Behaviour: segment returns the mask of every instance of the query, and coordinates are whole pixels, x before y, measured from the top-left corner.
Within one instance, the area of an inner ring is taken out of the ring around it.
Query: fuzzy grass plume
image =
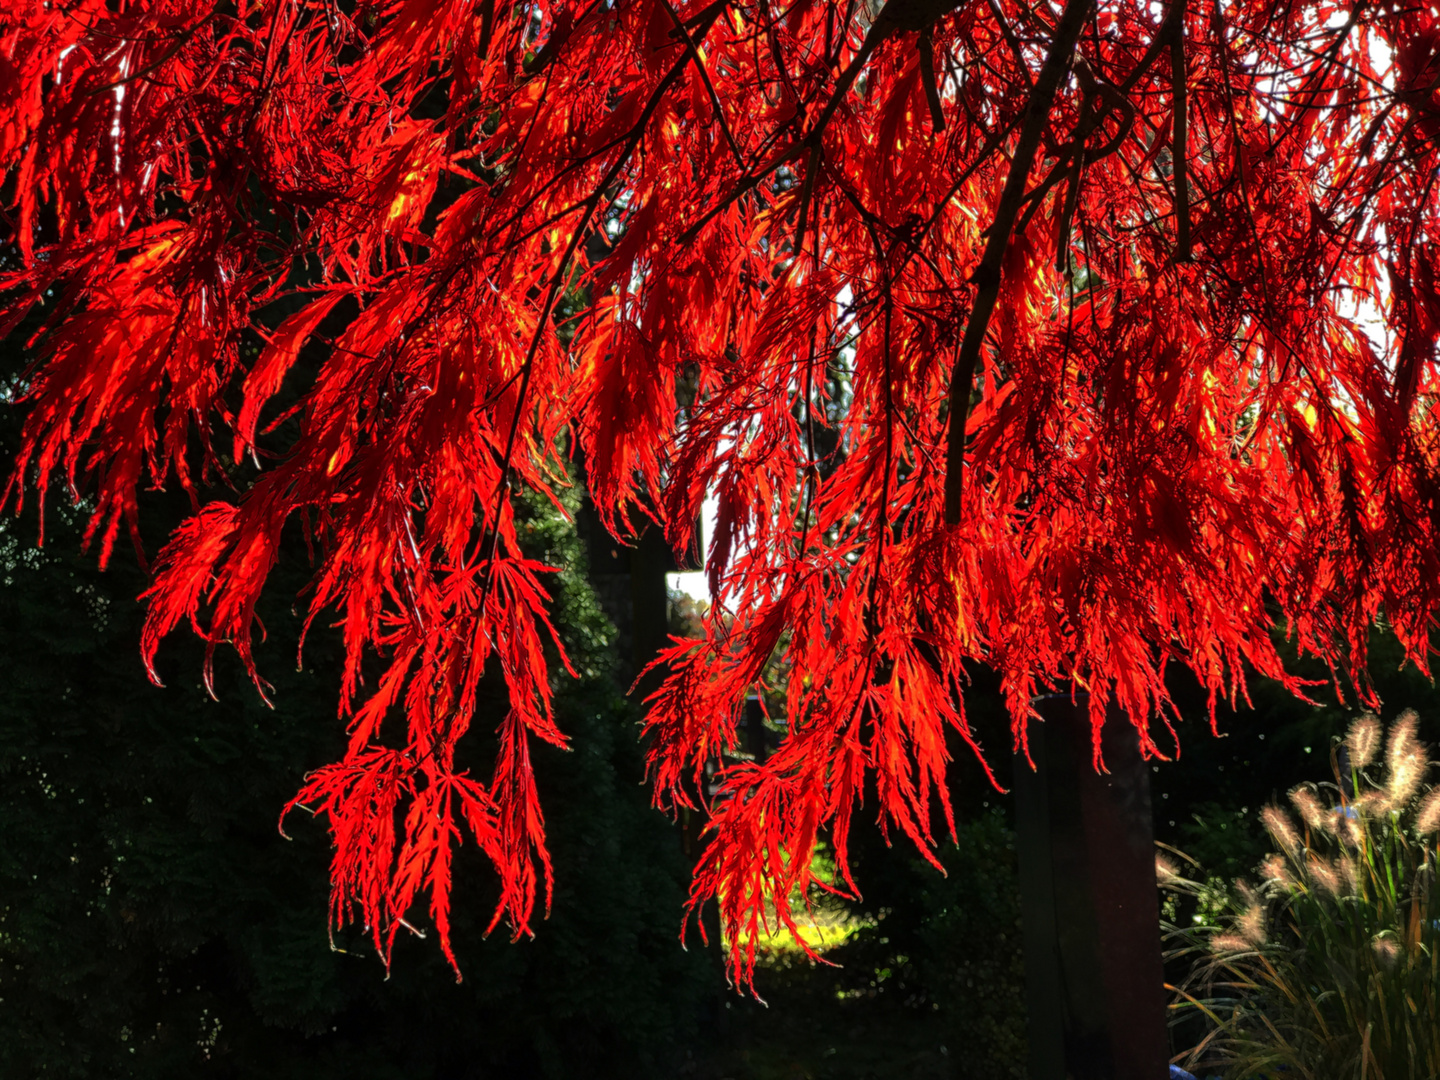
[[[1204,1038],[1175,1060],[1189,1070],[1222,1070],[1226,1080],[1287,1077],[1306,1080],[1434,1080],[1440,1073],[1440,898],[1434,886],[1440,816],[1440,788],[1427,791],[1424,782],[1432,763],[1416,737],[1416,714],[1406,712],[1385,732],[1374,716],[1357,719],[1345,740],[1346,754],[1332,753],[1335,782],[1303,785],[1289,794],[1299,820],[1278,805],[1265,808],[1261,820],[1279,850],[1264,861],[1258,890],[1239,881],[1220,925],[1168,929],[1172,957],[1194,960],[1190,976],[1173,990],[1172,1024],[1203,1017]],[[1156,867],[1162,889],[1196,896],[1202,886],[1183,876],[1172,859]]]

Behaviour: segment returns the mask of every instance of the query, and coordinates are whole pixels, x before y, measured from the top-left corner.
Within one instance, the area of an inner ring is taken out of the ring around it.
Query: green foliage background
[[[334,952],[326,936],[328,837],[299,811],[285,823],[293,842],[281,839],[275,817],[306,771],[338,755],[345,730],[335,715],[337,650],[322,634],[307,645],[305,670],[295,670],[297,618],[286,606],[307,577],[303,543],[289,547],[263,617],[270,636],[259,654],[278,708],[267,710],[230,657],[217,654],[216,703],[198,685],[203,655],[193,636],[179,634],[161,650],[164,690],[147,683],[137,653],[144,575],[123,553],[104,574],[80,551],[76,524],[51,505],[44,550],[34,548],[34,515],[0,525],[0,1043],[0,1075],[74,1077],[284,1076],[417,1077],[673,1075],[722,989],[709,955],[682,951],[677,934],[687,875],[671,826],[647,806],[633,710],[613,677],[612,632],[586,583],[579,541],[559,516],[531,507],[527,538],[535,553],[569,569],[552,580],[563,637],[583,678],[559,682],[558,717],[575,750],[536,749],[558,879],[553,911],[533,941],[483,936],[491,888],[481,859],[465,848],[457,862],[456,948],[466,979],[458,986],[431,941],[403,941],[389,979],[358,926],[336,935]],[[157,536],[184,508],[155,497],[145,510]]]

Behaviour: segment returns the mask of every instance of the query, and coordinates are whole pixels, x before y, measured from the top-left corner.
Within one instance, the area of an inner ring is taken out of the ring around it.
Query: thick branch
[[[972,278],[979,287],[963,336],[951,376],[945,488],[945,521],[952,526],[960,521],[966,422],[975,369],[999,292],[1002,265],[1016,218],[1021,208],[1031,167],[1057,92],[1065,76],[1090,8],[1090,0],[1068,0],[1027,106],[1026,116],[981,261]]]
[[[1184,0],[1173,0],[1175,15],[1171,33],[1172,98],[1173,108],[1172,155],[1174,189],[1174,202],[1177,225],[1177,242],[1175,258],[1178,263],[1191,261],[1190,215],[1187,167],[1187,74],[1184,47]]]
[[[931,116],[932,130],[938,133],[946,128],[935,71],[932,32],[928,27],[920,32],[919,43],[919,60],[922,84]]]

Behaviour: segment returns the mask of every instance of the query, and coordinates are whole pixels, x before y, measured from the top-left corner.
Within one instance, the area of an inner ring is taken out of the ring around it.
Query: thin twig
[[[661,0],[665,9],[675,25],[673,33],[681,37],[691,54],[698,72],[705,86],[719,125],[742,172],[749,171],[741,149],[727,121],[721,103],[697,46],[669,0]]]
[[[501,479],[496,495],[496,501],[489,525],[490,532],[488,545],[483,534],[479,551],[488,550],[481,595],[477,606],[479,617],[483,618],[494,580],[494,568],[500,537],[500,517],[510,485],[506,476],[515,446],[535,359],[543,334],[567,276],[570,262],[603,195],[629,161],[644,134],[646,125],[666,93],[690,62],[698,58],[698,50],[692,50],[662,79],[633,128],[628,143],[593,191],[554,272],[522,365],[522,378],[501,464]]]

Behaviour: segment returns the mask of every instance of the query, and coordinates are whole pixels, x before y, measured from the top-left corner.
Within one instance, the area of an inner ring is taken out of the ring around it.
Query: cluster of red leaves
[[[533,0],[275,0],[200,7],[177,0],[18,0],[0,16],[0,163],[10,248],[0,269],[4,333],[45,304],[11,500],[63,473],[108,558],[122,522],[135,530],[137,485],[176,480],[197,504],[156,563],[144,656],[183,618],[211,645],[232,644],[252,673],[256,607],[287,521],[302,521],[318,558],[308,618],[337,611],[347,650],[341,702],[352,736],[345,759],[311,776],[297,798],[331,823],[335,921],[357,905],[383,951],[423,893],[446,949],[451,851],[467,828],[503,883],[497,918],[526,929],[546,860],[529,741],[565,742],[552,720],[542,568],[522,555],[510,513],[512,484],[553,493],[578,445],[595,505],[620,537],[648,514],[683,551],[707,494],[720,506],[708,564],[715,602],[702,639],[675,642],[647,720],[657,803],[691,804],[704,763],[733,748],[742,704],[778,651],[788,667],[786,737],[772,758],[725,771],[691,899],[715,898],[742,977],[767,919],[790,926],[822,831],[844,867],[851,818],[872,783],[881,819],[930,852],[934,812],[948,818],[946,739],[971,740],[962,705],[967,661],[999,671],[1021,748],[1034,695],[1053,685],[1088,689],[1094,726],[1118,702],[1153,755],[1152,723],[1170,713],[1165,667],[1186,663],[1213,696],[1242,694],[1245,665],[1301,689],[1271,644],[1275,620],[1362,686],[1367,630],[1382,612],[1423,669],[1440,605],[1440,247],[1440,18],[1430,6],[1320,0],[1074,0],[1030,6],[1015,0]],[[510,688],[487,783],[456,770],[455,745],[476,720],[475,685],[488,663]],[[373,689],[360,679],[367,648],[385,663]],[[276,417],[273,399],[288,385],[296,404]]]

